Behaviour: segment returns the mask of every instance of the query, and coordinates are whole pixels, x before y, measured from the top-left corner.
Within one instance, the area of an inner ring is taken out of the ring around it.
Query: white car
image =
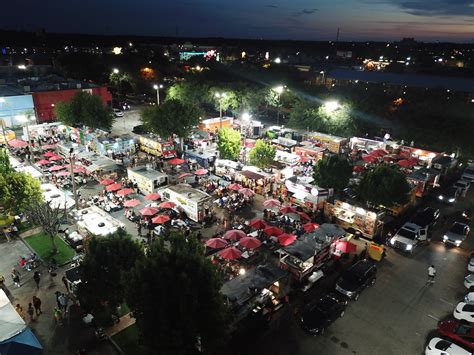
[[[474,272],[474,254],[473,252],[470,256],[470,257],[468,265],[468,271],[470,272]]]
[[[463,302],[461,302],[460,301],[453,312],[454,319],[455,318],[459,320],[463,320],[469,322],[474,322],[474,305]]]
[[[468,304],[474,304],[474,292],[469,292],[464,298],[464,302]]]
[[[119,110],[121,109],[114,108],[113,111],[113,112],[116,118],[117,117],[123,117],[124,115],[123,111]]]
[[[454,223],[448,231],[444,234],[443,238],[443,242],[454,245],[458,247],[460,246],[467,236],[469,234],[470,230],[469,226],[463,223],[458,222],[454,222]]]
[[[472,353],[466,350],[450,341],[437,337],[433,337],[429,342],[425,350],[425,355],[472,355]]]
[[[464,279],[464,286],[468,289],[472,289],[470,288],[474,286],[474,274],[468,274]]]

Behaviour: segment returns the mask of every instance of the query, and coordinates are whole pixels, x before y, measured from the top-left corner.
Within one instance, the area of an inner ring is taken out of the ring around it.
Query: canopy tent
[[[43,354],[43,349],[41,345],[38,340],[29,328],[27,328],[17,335],[7,340],[0,343],[0,354],[5,355],[39,355]]]
[[[4,291],[0,288],[0,343],[0,348],[2,346],[4,342],[21,333],[26,327],[26,325],[24,321],[14,308]],[[0,349],[0,353],[3,355],[3,351]]]

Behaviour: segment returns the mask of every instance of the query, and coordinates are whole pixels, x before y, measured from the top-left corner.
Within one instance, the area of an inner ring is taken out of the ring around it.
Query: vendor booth
[[[123,136],[116,138],[98,138],[95,143],[95,151],[101,155],[107,156],[111,156],[113,154],[126,154],[127,152],[134,153],[135,151],[135,141],[132,137],[128,136]]]
[[[217,176],[222,177],[228,180],[231,180],[235,175],[242,167],[241,163],[230,160],[220,159],[216,159],[215,164],[215,170],[214,174]]]
[[[168,175],[159,171],[155,170],[148,166],[136,166],[138,167],[128,168],[127,173],[128,177],[132,182],[137,184],[140,192],[144,194],[148,194],[152,193],[157,192],[159,188],[164,186],[168,184]]]
[[[294,200],[293,202],[309,207],[313,209],[321,208],[323,202],[327,200],[333,194],[333,190],[329,189],[321,188],[312,184],[313,178],[311,177],[301,177],[293,176],[285,180],[285,186],[289,192],[293,194],[292,197]]]
[[[331,152],[338,154],[343,153],[347,147],[348,142],[348,138],[339,137],[318,132],[308,132],[305,137],[305,140],[313,143],[317,146],[324,148]]]
[[[315,163],[320,160],[324,157],[324,154],[325,148],[314,146],[297,146],[294,151],[299,157],[303,157],[307,158]]]
[[[50,203],[51,208],[62,208],[69,209],[71,208],[76,204],[70,192],[69,191],[65,191],[58,189],[55,185],[47,183],[49,184],[42,184],[41,189],[43,193],[43,197],[45,202]]]
[[[151,135],[143,135],[139,136],[138,140],[139,148],[140,150],[145,152],[159,157],[162,156],[166,159],[176,157],[176,151],[173,142],[169,141],[166,141],[155,135],[149,134]]]
[[[371,239],[381,234],[383,229],[385,213],[380,211],[373,211],[345,202],[339,200],[335,200],[334,204],[326,202],[324,210],[324,214],[327,219],[347,230],[360,232],[365,237]]]
[[[23,136],[26,141],[28,134],[30,139],[36,139],[44,137],[49,137],[61,133],[65,132],[66,126],[59,122],[55,122],[51,123],[47,123],[32,125],[28,125],[28,127],[23,127]]]
[[[286,151],[280,150],[277,149],[276,151],[274,160],[284,164],[287,165],[294,166],[298,164],[299,162],[299,156],[296,154],[290,153]]]
[[[201,121],[198,127],[200,130],[208,132],[216,132],[221,128],[231,128],[233,127],[234,119],[233,117],[229,117],[225,116],[226,117],[221,117],[205,119]]]
[[[107,157],[103,156],[94,155],[89,157],[89,161],[92,163],[86,168],[98,181],[107,178],[115,180],[118,177],[117,172],[119,169],[119,167],[115,161]]]
[[[200,222],[204,219],[206,207],[208,210],[212,204],[212,197],[208,194],[200,190],[193,188],[186,184],[179,184],[177,185],[170,186],[161,191],[162,199],[173,202],[182,210],[186,213],[187,217],[196,222]]]
[[[264,195],[270,192],[271,180],[272,176],[255,167],[251,166],[244,166],[242,171],[238,172],[236,175],[236,181],[241,182],[243,186],[247,187],[253,190],[256,194]]]
[[[278,138],[271,140],[272,144],[276,146],[277,150],[285,151],[288,152],[292,152],[294,147],[299,143],[295,140],[288,138],[282,137],[278,137]]]
[[[193,163],[196,163],[202,167],[207,169],[212,166],[213,166],[216,159],[216,154],[214,151],[199,149],[197,150],[186,150],[184,153],[184,158],[190,160],[192,164]]]
[[[120,229],[124,229],[125,225],[121,222],[110,215],[110,214],[96,206],[92,206],[87,208],[73,212],[72,215],[75,220],[80,233],[85,237],[94,236],[106,236],[115,233]]]
[[[407,177],[408,182],[415,186],[415,191],[416,197],[422,197],[434,187],[437,186],[441,175],[440,171],[433,168],[427,168],[423,167],[418,169],[413,170]]]
[[[387,145],[385,142],[364,138],[356,137],[352,137],[350,140],[350,149],[353,150],[359,151],[360,150],[369,153],[376,150],[385,150]]]

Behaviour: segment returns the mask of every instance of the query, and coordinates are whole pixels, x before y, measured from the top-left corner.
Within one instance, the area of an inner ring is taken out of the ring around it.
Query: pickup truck
[[[439,210],[429,207],[427,207],[413,218],[411,222],[405,223],[390,240],[390,245],[396,249],[409,253],[412,253],[417,246],[422,243],[428,243],[430,239],[429,236],[429,230],[437,221],[439,217]]]

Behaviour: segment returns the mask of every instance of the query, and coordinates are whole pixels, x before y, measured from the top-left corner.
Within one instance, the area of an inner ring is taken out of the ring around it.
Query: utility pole
[[[76,187],[76,183],[74,175],[74,164],[75,160],[73,147],[72,149],[71,147],[69,156],[70,158],[70,175],[72,180],[73,196],[74,194],[75,206],[76,210],[80,209],[79,208],[78,203],[78,199]]]

